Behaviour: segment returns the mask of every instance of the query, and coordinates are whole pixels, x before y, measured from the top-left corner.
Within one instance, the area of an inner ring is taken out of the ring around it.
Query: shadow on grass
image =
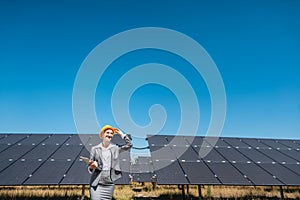
[[[88,196],[83,198],[81,196],[63,197],[25,197],[19,196],[21,197],[4,196],[0,196],[0,200],[89,200]],[[279,200],[280,198],[275,197],[255,196],[244,196],[246,197],[230,198],[208,198],[202,197],[201,200]],[[134,197],[133,200],[183,200],[182,195],[161,195],[157,197]],[[199,200],[199,197],[191,196],[187,197],[186,196],[184,200]],[[289,198],[285,198],[285,200],[293,200]],[[115,200],[119,200],[117,199],[112,199]]]
[[[62,196],[58,197],[21,197],[23,196],[16,197],[8,196],[10,197],[0,196],[0,199],[3,200],[88,200],[90,199],[86,197],[84,198],[80,197],[82,196],[65,197],[60,197]]]
[[[275,197],[257,196],[244,196],[244,197],[226,198],[214,198],[202,197],[201,200],[280,200],[280,198]],[[134,200],[183,200],[182,195],[161,195],[158,197],[135,197]],[[198,200],[201,198],[190,195],[189,197],[185,197],[184,200]],[[291,200],[293,199],[285,198],[285,200]],[[294,198],[293,200],[295,200]]]

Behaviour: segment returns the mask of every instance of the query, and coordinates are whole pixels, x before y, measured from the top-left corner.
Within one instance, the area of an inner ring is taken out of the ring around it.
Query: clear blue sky
[[[126,30],[142,27],[162,27],[178,31],[191,37],[204,47],[216,64],[222,77],[226,91],[227,103],[227,113],[222,136],[243,137],[300,138],[300,1],[295,0],[231,1],[200,0],[184,1],[134,1],[130,0],[122,1],[16,1],[5,0],[0,2],[0,132],[76,133],[72,112],[72,99],[73,85],[78,71],[85,58],[99,43],[116,34]],[[115,83],[123,70],[116,70],[117,65],[124,66],[123,72],[136,65],[151,62],[163,63],[177,69],[185,62],[167,52],[144,50],[123,56],[109,67],[104,78],[100,80],[96,97],[96,111],[100,124],[115,124],[110,108],[110,97],[113,87],[108,81]],[[164,105],[169,117],[162,132],[170,134],[176,131],[180,118],[180,111],[176,99],[169,90],[158,85],[145,85],[134,93],[130,102],[131,114],[136,123],[143,125],[148,123],[148,110],[151,105],[157,103]],[[205,134],[210,118],[209,99],[205,91],[200,87],[195,90],[200,101],[201,115],[199,136]],[[193,83],[200,82],[202,77],[187,69],[181,72]],[[98,108],[106,104],[104,111]]]

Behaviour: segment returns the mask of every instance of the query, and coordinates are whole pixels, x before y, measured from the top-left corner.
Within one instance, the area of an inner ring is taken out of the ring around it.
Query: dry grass
[[[84,197],[82,197],[82,186],[2,186],[0,189],[0,200],[7,200],[33,199],[66,200],[70,200],[89,199],[89,195],[88,186],[85,186],[84,193]],[[205,186],[201,188],[203,199],[280,199],[280,194],[279,187],[266,187],[268,186],[255,187],[251,186],[247,187],[243,186]],[[114,196],[115,200],[151,200],[172,199],[176,200],[182,198],[181,190],[176,186],[173,185],[157,186],[154,190],[149,182],[143,185],[138,183],[132,183],[134,184],[122,186],[117,185],[115,189]],[[285,199],[300,199],[300,187],[283,187]],[[186,199],[198,199],[198,186],[189,186],[189,195]],[[184,193],[187,193],[186,188]]]

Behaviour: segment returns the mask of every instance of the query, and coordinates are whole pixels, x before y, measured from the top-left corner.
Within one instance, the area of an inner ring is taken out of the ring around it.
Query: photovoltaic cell
[[[231,146],[225,142],[224,142],[223,138],[222,138],[218,139],[218,140],[215,146],[219,148],[228,148],[226,147]],[[209,141],[207,142],[211,144]]]
[[[196,153],[194,149],[190,146],[186,147],[182,147],[176,146],[177,147],[172,147],[173,151],[174,150],[176,157],[180,162],[181,160],[188,161],[195,161],[195,162],[200,159],[198,155],[198,153]]]
[[[225,160],[225,158],[221,156],[219,152],[215,150],[217,149],[214,148],[202,159],[208,162],[221,162]],[[195,152],[199,152],[200,150],[200,148],[198,147],[192,147],[197,151]]]
[[[238,162],[247,162],[248,160],[245,156],[240,153],[235,149],[231,148],[217,148],[216,150],[227,160],[233,162],[231,161]]]
[[[295,149],[300,149],[300,144],[298,144],[293,140],[279,140],[279,144],[280,143],[291,148],[297,150]]]
[[[224,138],[223,140],[231,146],[235,148],[248,148],[249,146],[248,144],[244,143],[241,139],[235,138]]]
[[[300,151],[298,150],[289,149],[287,150],[280,149],[279,151],[278,149],[279,152],[295,161],[300,162]]]
[[[68,134],[52,134],[54,135],[49,135],[47,139],[44,141],[43,141],[41,145],[51,145],[58,146],[64,143],[68,140],[70,135]]]
[[[269,157],[274,159],[276,162],[285,163],[296,163],[297,161],[274,149],[261,149],[257,150],[259,151],[265,155]]]
[[[274,149],[288,149],[288,147],[278,142],[278,140],[265,139],[260,141],[265,144]]]
[[[27,178],[29,178],[32,172],[41,165],[41,162],[35,161],[24,161],[18,160],[18,161],[14,163],[7,168],[2,172],[0,174],[0,185],[22,185]]]
[[[223,163],[207,163],[209,167],[220,180],[222,184],[235,185],[251,185],[253,184],[237,170],[232,165],[227,162]]]
[[[267,148],[270,146],[268,146],[260,141],[263,141],[259,139],[248,139],[244,138],[246,139],[242,139],[243,142],[249,145],[254,148]]]
[[[4,150],[8,149],[16,143],[20,142],[25,139],[29,137],[28,135],[22,134],[14,134],[12,135],[8,135],[0,140],[0,152],[4,151]]]
[[[13,161],[5,160],[0,160],[0,173],[3,173],[1,172],[13,163]]]
[[[28,145],[33,146],[37,145],[48,138],[48,135],[44,134],[34,135],[30,134],[32,135],[28,135],[28,137],[27,137],[18,143],[18,145]]]
[[[65,173],[72,163],[67,161],[46,161],[46,162],[42,164],[42,166],[35,171],[34,171],[32,175],[24,184],[27,185],[54,185],[59,184],[59,183],[63,178]]]
[[[157,181],[158,184],[189,184],[189,183],[186,178],[186,177],[177,161],[172,162],[168,161],[153,161],[154,168],[156,169]]]
[[[189,145],[194,146],[201,146],[203,142],[203,138],[201,137],[187,136],[185,136],[185,139]]]
[[[245,156],[251,160],[249,161],[252,161],[256,163],[271,163],[275,161],[273,160],[257,150],[258,149],[250,148],[241,148],[237,150],[242,153]]]
[[[249,178],[254,184],[255,185],[280,185],[284,184],[282,183],[276,179],[270,174],[254,163],[234,163],[236,164],[232,164],[240,171],[241,171],[243,175]]]
[[[277,164],[278,163],[272,164],[264,163],[260,165],[277,179],[278,179],[286,185],[292,185],[296,186],[300,185],[300,179],[298,175],[289,169],[284,166],[285,165]]]
[[[176,160],[176,156],[174,150],[172,149],[168,146],[167,146],[163,148],[162,148],[158,146],[150,146],[151,154],[153,161],[156,160],[165,160],[169,161],[172,160]]]
[[[39,145],[37,146],[29,152],[23,156],[21,157],[27,160],[45,160],[56,151],[59,147],[60,146],[52,145]]]
[[[296,173],[296,174],[300,176],[300,163],[296,164],[285,164],[284,166],[289,169]]]
[[[206,165],[202,162],[180,162],[181,165],[185,173],[186,174],[190,184],[205,184],[212,185],[210,184],[216,185],[221,184],[220,182],[214,175]]]
[[[27,152],[35,147],[36,146],[28,145],[14,145],[9,148],[1,152],[0,155],[1,160],[7,160],[12,159],[10,160],[15,160],[19,158]]]
[[[27,134],[12,134],[4,136],[0,141],[0,144],[6,144],[11,145],[17,142],[21,142],[24,139],[28,138],[30,136]]]
[[[88,172],[88,167],[86,163],[78,160],[74,162],[69,170],[65,174],[65,175],[60,183],[61,184],[67,185],[78,184],[89,184],[90,176],[91,176]]]
[[[68,159],[73,160],[78,156],[80,152],[84,147],[79,145],[66,145],[66,144],[60,147],[51,157],[51,159],[60,160],[66,160]]]

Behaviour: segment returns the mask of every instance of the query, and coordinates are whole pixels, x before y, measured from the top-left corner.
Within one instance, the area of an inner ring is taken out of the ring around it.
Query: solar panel
[[[296,175],[300,175],[300,163],[296,163],[298,164],[285,164],[284,166],[289,169],[296,173],[298,174]]]
[[[29,137],[27,134],[12,134],[14,135],[10,134],[12,135],[4,135],[3,137],[0,141],[0,152],[4,151],[4,150],[8,149],[13,145]]]
[[[279,143],[284,144],[284,145],[294,149],[297,150],[299,150],[300,148],[300,144],[296,143],[296,141],[292,140],[280,140]]]
[[[234,163],[233,165],[241,172],[243,176],[248,178],[254,185],[282,185],[283,183],[278,180],[258,165],[254,163]]]
[[[297,161],[282,153],[274,149],[260,149],[257,151],[259,151],[265,155],[269,157],[274,159],[276,161],[282,163],[296,163]]]
[[[300,184],[300,180],[299,175],[287,168],[283,165],[276,163],[271,164],[267,163],[262,163],[261,166],[266,170],[269,172],[276,178],[282,182],[286,185],[290,185],[299,186]]]
[[[188,180],[187,179],[178,162],[176,161],[153,161],[154,168],[156,169],[157,181],[157,183],[162,184],[189,184]]]
[[[231,148],[226,147],[228,148],[217,148],[217,151],[227,160],[231,162],[245,162],[249,161],[246,157],[235,149],[230,147]]]
[[[168,146],[161,148],[163,147],[155,146],[150,146],[150,150],[152,154],[151,156],[152,156],[153,161],[156,160],[176,160],[176,156],[174,150],[172,149]]]
[[[126,151],[120,155],[120,161],[123,177],[116,182],[116,184],[129,184],[131,176],[133,181],[144,182],[150,182],[155,181],[159,184],[178,184],[237,185],[289,185],[300,186],[300,140],[261,139],[257,138],[233,138],[221,137],[213,148],[211,141],[217,138],[210,138],[187,136],[153,135],[147,138],[149,145],[151,157],[139,157],[133,165],[131,163],[130,152]],[[87,171],[87,166],[78,156],[84,156],[89,157],[90,148],[102,142],[98,134],[0,134],[0,185],[16,185],[89,184],[90,175]],[[119,136],[113,138],[113,143],[120,145],[125,143]],[[200,149],[211,150],[203,159],[199,155]]]
[[[153,160],[154,172],[157,177],[157,184],[182,184],[186,181],[190,184],[213,184],[236,185],[299,185],[300,179],[300,150],[298,147],[300,140],[280,140],[252,138],[231,138],[221,137],[213,148],[210,143],[214,138],[179,136],[177,140],[173,137],[173,141],[179,141],[181,142],[171,144],[166,142],[169,138],[161,134],[160,136],[152,136],[149,143],[151,155]],[[211,150],[204,158],[200,158],[198,154],[201,148]],[[172,177],[168,172],[178,170],[176,177]],[[158,154],[158,149],[163,154]],[[162,138],[166,140],[162,142]],[[157,140],[158,144],[155,143]]]
[[[63,178],[65,173],[72,163],[67,161],[57,161],[47,160],[42,166],[35,171],[32,175],[24,184],[27,185],[55,185],[60,183],[60,182]]]
[[[187,136],[185,136],[185,138],[189,145],[194,146],[201,146],[203,142],[203,138],[201,137]]]
[[[216,177],[218,177],[222,184],[233,185],[252,185],[252,183],[246,178],[248,177],[244,177],[242,173],[241,173],[229,163],[227,162],[223,162],[219,163],[207,163],[207,164],[211,170],[215,173]]]
[[[60,183],[61,184],[69,185],[76,184],[89,184],[90,176],[90,175],[88,172],[88,168],[85,162],[77,160],[72,164],[72,165],[70,169],[65,173],[65,175]]]
[[[175,154],[178,159],[178,160],[183,161],[192,161],[196,162],[200,159],[198,155],[198,151],[197,153],[191,146],[189,147],[172,147],[173,151],[174,149]]]
[[[278,142],[278,140],[267,139],[264,139],[260,141],[265,144],[274,149],[288,149],[288,148],[287,146],[282,144]]]
[[[216,150],[214,147],[203,159],[207,162],[212,162],[210,161],[219,162],[223,162],[225,160],[223,156],[217,151]],[[199,152],[200,150],[200,148],[198,147],[192,147],[197,151],[195,152]]]
[[[14,162],[7,160],[2,160],[1,158],[0,163],[0,173],[4,170],[10,165]]]
[[[187,176],[188,179],[190,184],[198,184],[209,185],[214,184],[212,185],[217,185],[221,184],[220,182],[214,174],[207,166],[204,162],[180,162],[181,165],[183,170]]]
[[[88,184],[89,182],[90,175],[87,170],[87,166],[83,161],[79,159],[79,156],[84,156],[89,157],[89,151],[91,147],[102,142],[98,134],[88,134],[84,135],[70,134],[0,134],[0,185],[41,185],[64,184]],[[126,175],[122,179],[118,180],[117,184],[128,184],[130,180],[129,178],[130,162],[130,152],[126,150],[126,153],[120,154],[121,169],[124,169]],[[124,143],[120,137],[113,137],[114,141],[119,142],[120,144]]]
[[[254,148],[258,148],[257,149],[262,148],[266,148],[270,147],[268,146],[260,141],[262,141],[262,139],[256,139],[250,138],[252,139],[248,138],[249,139],[245,138],[243,139],[242,140],[242,141],[251,146]]]
[[[225,148],[229,147],[228,143],[225,142],[223,138],[220,138],[217,142],[215,146],[218,148]],[[209,141],[206,140],[208,139],[203,139],[207,141],[207,143],[211,144],[210,143]]]
[[[241,148],[237,150],[242,153],[242,154],[248,158],[253,162],[258,163],[270,163],[274,162],[274,160],[260,152],[258,150],[251,147],[252,148]]]
[[[2,171],[1,170],[0,177],[0,185],[22,185],[27,178],[29,178],[32,172],[41,165],[41,162],[37,161],[25,161],[19,160],[9,165],[9,167]]]
[[[242,139],[238,138],[224,138],[223,140],[231,146],[235,148],[248,148],[249,146],[249,145],[243,142]]]

